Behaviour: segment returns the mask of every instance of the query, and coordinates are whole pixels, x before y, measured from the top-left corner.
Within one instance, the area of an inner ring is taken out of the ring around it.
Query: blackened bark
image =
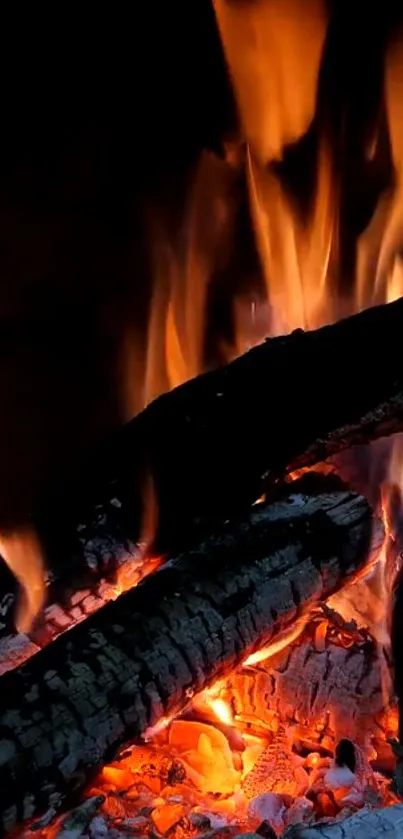
[[[300,331],[265,342],[228,365],[199,377],[161,397],[95,451],[74,478],[45,501],[35,520],[48,550],[50,566],[80,564],[83,549],[77,538],[77,524],[81,524],[80,539],[91,543],[94,523],[107,521],[107,532],[134,544],[139,540],[151,482],[159,510],[158,551],[184,550],[194,539],[196,522],[202,523],[200,533],[207,533],[212,521],[223,520],[256,500],[266,488],[296,469],[314,464],[354,444],[366,443],[379,437],[403,430],[403,369],[400,363],[400,339],[403,323],[403,300],[366,311],[330,326],[306,333]],[[115,498],[120,506],[112,506]]]
[[[301,482],[287,496],[273,504],[253,506],[247,515],[228,523],[193,550],[166,565],[135,588],[103,608],[29,660],[24,666],[1,677],[0,703],[0,826],[5,832],[25,818],[39,814],[56,797],[62,804],[75,790],[81,790],[90,777],[126,740],[144,735],[149,728],[182,710],[192,694],[212,684],[256,649],[290,628],[302,613],[318,600],[327,597],[356,573],[367,561],[371,540],[372,513],[365,499],[340,488],[305,496]]]
[[[106,575],[110,575],[123,556],[136,554],[152,487],[159,519],[156,550],[161,553],[183,551],[229,515],[233,515],[258,498],[264,489],[295,469],[312,464],[348,447],[403,429],[403,374],[399,360],[403,301],[379,307],[310,333],[301,332],[268,341],[227,366],[196,379],[155,401],[141,414],[105,442],[67,483],[52,489],[33,517],[45,547],[51,576],[56,583],[50,593],[50,602],[55,602],[65,592],[95,584]],[[0,575],[0,637],[11,632],[13,625],[13,584],[8,575]]]
[[[236,715],[239,724],[253,725],[259,732],[259,726],[270,727],[274,715],[285,727],[293,725],[294,738],[311,750],[325,749],[333,755],[338,739],[347,738],[365,748],[370,740],[378,752],[386,745],[387,711],[384,692],[385,662],[379,647],[365,631],[360,632],[342,621],[332,624],[332,613],[321,609],[297,639],[264,662],[242,668],[231,674],[223,685],[220,696],[228,702]],[[323,631],[323,620],[329,621],[325,634],[316,631],[319,625]],[[390,751],[389,769],[393,759]]]

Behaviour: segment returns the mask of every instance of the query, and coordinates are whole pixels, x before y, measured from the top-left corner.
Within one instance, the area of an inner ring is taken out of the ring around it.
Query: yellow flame
[[[307,614],[297,620],[294,627],[276,639],[276,641],[258,650],[245,659],[244,666],[249,666],[257,664],[270,658],[278,653],[300,636],[308,621],[310,616],[308,612]]]
[[[233,714],[230,706],[228,702],[221,698],[210,697],[207,695],[206,699],[208,704],[213,712],[216,716],[219,721],[223,723],[231,726],[234,722]]]

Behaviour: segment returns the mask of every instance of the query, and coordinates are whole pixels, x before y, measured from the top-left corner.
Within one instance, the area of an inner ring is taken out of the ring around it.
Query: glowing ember
[[[79,826],[81,835],[113,837],[115,831],[183,838],[202,835],[210,830],[254,831],[266,819],[279,834],[294,821],[314,820],[355,811],[366,805],[382,807],[397,801],[386,774],[394,764],[388,739],[396,734],[397,715],[392,703],[385,711],[380,690],[382,674],[376,647],[368,633],[346,623],[325,604],[295,640],[262,664],[240,667],[211,689],[195,697],[183,718],[163,721],[149,741],[125,749],[113,763],[104,767],[76,812],[38,828],[40,837],[51,839],[65,830],[67,824]],[[365,674],[374,680],[371,691],[363,682]]]

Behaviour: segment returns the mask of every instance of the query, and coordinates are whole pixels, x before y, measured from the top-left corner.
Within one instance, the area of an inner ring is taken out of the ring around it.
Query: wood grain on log
[[[162,396],[94,452],[71,482],[52,494],[35,518],[47,548],[50,564],[70,564],[83,553],[75,532],[79,523],[83,540],[97,517],[108,522],[108,531],[136,544],[142,527],[145,487],[151,479],[159,509],[158,550],[184,549],[190,531],[192,541],[195,521],[228,517],[256,500],[268,486],[291,471],[314,464],[350,446],[403,430],[403,373],[400,363],[400,338],[403,321],[403,300],[369,310],[313,332],[298,331],[288,336],[270,339],[226,366],[199,377]],[[120,506],[110,505],[115,497]]]
[[[47,808],[56,799],[63,801],[75,790],[81,790],[90,776],[124,741],[144,734],[150,728],[183,709],[191,695],[221,678],[253,651],[292,626],[295,619],[319,600],[329,596],[366,564],[371,538],[371,511],[365,499],[339,488],[318,494],[303,495],[303,483],[293,487],[293,492],[275,504],[254,506],[244,517],[228,523],[193,550],[172,562],[62,636],[20,668],[2,676],[0,699],[0,827],[4,831]]]

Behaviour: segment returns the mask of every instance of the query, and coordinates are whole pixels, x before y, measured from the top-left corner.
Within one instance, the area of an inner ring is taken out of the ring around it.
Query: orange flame
[[[217,269],[224,266],[230,251],[236,249],[234,220],[237,210],[233,187],[242,173],[247,186],[250,218],[265,285],[265,300],[233,292],[232,304],[235,333],[234,344],[225,348],[229,359],[268,334],[284,333],[298,327],[313,328],[333,321],[352,309],[359,310],[375,302],[389,302],[403,294],[403,263],[399,254],[403,241],[403,119],[401,90],[403,83],[403,40],[397,39],[388,46],[385,62],[384,99],[395,177],[393,186],[380,196],[373,218],[357,243],[356,281],[351,300],[342,300],[334,285],[338,270],[340,195],[331,145],[324,133],[319,137],[314,196],[309,209],[303,213],[273,164],[283,160],[285,148],[303,138],[315,117],[319,71],[328,27],[328,5],[322,0],[254,0],[248,1],[212,0],[217,24],[238,109],[241,135],[232,145],[227,143],[227,158],[223,161],[206,152],[201,155],[188,197],[182,229],[176,238],[164,226],[154,229],[152,252],[154,267],[154,293],[150,315],[148,349],[143,404],[205,369],[204,351],[208,321],[207,301],[209,289]],[[375,130],[369,156],[376,155],[381,130]],[[251,661],[261,660],[270,650],[257,652]]]
[[[16,625],[19,632],[27,632],[31,629],[34,618],[42,609],[45,599],[45,582],[44,563],[42,551],[38,538],[33,529],[28,527],[18,533],[0,534],[0,553],[20,585],[20,592],[17,604]]]
[[[306,615],[296,620],[294,627],[281,636],[274,642],[258,650],[250,655],[244,662],[244,666],[251,666],[267,660],[278,653],[298,638],[303,631],[310,617],[309,612]]]
[[[149,324],[145,378],[143,398],[143,407],[162,392],[172,389],[203,371],[207,319],[206,314],[208,288],[215,269],[221,264],[229,250],[230,237],[236,208],[229,199],[235,176],[234,166],[205,151],[201,156],[195,171],[192,187],[188,196],[183,225],[177,238],[167,233],[167,228],[159,224],[154,216],[151,223],[152,235],[151,244],[154,282]]]
[[[373,217],[357,244],[356,273],[353,301],[343,301],[336,291],[334,280],[338,270],[340,198],[331,143],[324,133],[319,137],[314,196],[309,209],[303,212],[278,173],[287,147],[305,136],[315,116],[319,75],[328,25],[328,4],[323,0],[211,0],[239,113],[240,136],[228,146],[226,160],[219,160],[214,154],[203,152],[196,167],[181,223],[175,233],[154,212],[150,232],[153,278],[145,370],[140,376],[136,337],[125,342],[126,365],[125,412],[129,417],[157,396],[205,370],[205,355],[210,287],[216,275],[228,267],[229,254],[237,253],[236,222],[238,208],[235,186],[246,182],[251,222],[265,288],[264,300],[246,291],[232,293],[234,337],[224,348],[226,358],[233,358],[267,334],[278,334],[298,327],[313,328],[337,319],[353,307],[358,310],[377,302],[394,300],[403,293],[403,100],[403,39],[399,36],[390,44],[385,57],[384,101],[395,181],[380,197]],[[43,603],[43,565],[37,543],[24,537],[24,550],[8,537],[3,540],[5,559],[23,585],[32,614]],[[381,131],[376,129],[369,155],[376,155]],[[146,515],[148,533],[155,527],[155,515]],[[21,626],[30,620],[19,618]]]
[[[269,160],[281,158],[285,146],[300,138],[308,129],[315,111],[318,74],[327,27],[326,4],[320,0],[254,0],[250,3],[227,0],[213,0],[213,5],[238,105],[243,134],[257,160],[263,165]]]

